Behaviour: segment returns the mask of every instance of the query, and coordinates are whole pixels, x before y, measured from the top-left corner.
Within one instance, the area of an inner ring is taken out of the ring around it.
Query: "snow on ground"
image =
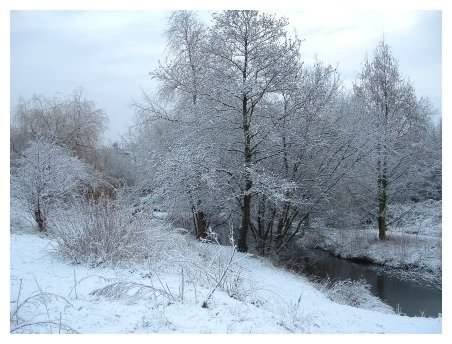
[[[268,260],[236,252],[237,279],[230,279],[229,294],[224,290],[216,290],[207,308],[200,307],[211,287],[187,274],[183,275],[178,267],[154,268],[142,263],[127,267],[92,267],[71,264],[63,260],[55,253],[55,242],[48,237],[31,232],[15,231],[11,234],[11,328],[15,333],[30,332],[54,333],[75,331],[81,333],[148,333],[152,332],[205,333],[285,333],[289,332],[352,333],[360,332],[375,333],[441,333],[441,318],[414,318],[356,308],[332,302],[313,284],[303,277],[275,267]],[[192,246],[201,257],[209,248],[229,256],[231,248],[198,243],[193,240]],[[124,291],[100,289],[121,281],[135,282],[135,287]],[[149,287],[140,289],[138,283]]]
[[[441,201],[430,200],[410,205],[404,205],[400,204],[392,207],[393,217],[398,218],[404,214],[398,222],[391,225],[387,233],[387,240],[383,241],[378,240],[378,233],[375,227],[368,227],[360,230],[343,228],[342,229],[328,228],[316,229],[307,233],[305,237],[300,240],[300,244],[310,247],[323,249],[341,258],[358,258],[391,268],[410,270],[414,277],[432,282],[437,286],[441,286],[441,247]]]

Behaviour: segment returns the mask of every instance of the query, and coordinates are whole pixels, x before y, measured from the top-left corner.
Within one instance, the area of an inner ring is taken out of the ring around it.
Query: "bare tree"
[[[16,150],[20,150],[28,141],[38,138],[45,138],[60,145],[68,148],[76,153],[78,157],[88,160],[93,160],[93,152],[98,144],[102,133],[105,129],[107,118],[104,112],[96,107],[94,103],[88,100],[83,97],[82,91],[74,91],[72,95],[59,98],[47,98],[43,96],[34,96],[28,101],[21,100],[16,107],[14,129],[15,137],[20,137],[22,144],[15,144]]]

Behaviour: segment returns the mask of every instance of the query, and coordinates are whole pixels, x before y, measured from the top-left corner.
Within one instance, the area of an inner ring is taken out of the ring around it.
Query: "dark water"
[[[285,265],[294,270],[312,277],[323,279],[328,277],[333,280],[343,280],[347,279],[356,280],[365,279],[371,286],[371,292],[393,308],[409,316],[418,316],[437,317],[442,311],[442,295],[441,291],[431,286],[421,284],[414,281],[404,280],[381,270],[372,265],[360,264],[332,256],[325,252],[318,250],[303,250],[296,251],[284,258]]]

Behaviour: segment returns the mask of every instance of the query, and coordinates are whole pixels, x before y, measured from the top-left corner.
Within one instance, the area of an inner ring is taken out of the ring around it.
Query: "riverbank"
[[[397,313],[412,316],[420,316],[436,317],[442,313],[442,291],[426,283],[420,283],[411,279],[403,278],[398,274],[388,271],[376,265],[353,262],[353,260],[342,259],[320,250],[302,248],[280,257],[278,264],[294,272],[309,277],[315,284],[332,286],[339,285],[341,290],[351,295],[350,299],[356,304],[361,303],[360,297],[367,294],[367,299],[372,296]],[[358,292],[354,292],[357,288],[362,289]]]
[[[404,278],[430,284],[440,289],[442,284],[441,243],[441,201],[433,201],[432,200],[412,205],[397,205],[393,210],[395,217],[399,214],[406,214],[399,221],[391,226],[387,233],[387,239],[383,241],[379,240],[377,229],[373,227],[364,227],[360,229],[341,229],[325,227],[317,227],[307,231],[305,236],[297,243],[301,246],[313,249],[320,249],[340,258],[357,262],[377,265],[389,272]]]
[[[204,270],[197,270],[195,263],[212,261],[214,265],[230,256],[232,248],[208,244],[202,244],[186,236],[172,235],[171,242],[185,243],[187,249],[177,261],[162,252],[162,260],[151,263],[138,263],[113,267],[104,266],[91,267],[81,264],[74,265],[60,257],[56,252],[56,243],[49,237],[36,234],[32,230],[19,232],[13,231],[11,238],[11,326],[12,332],[53,333],[66,332],[89,333],[147,333],[151,332],[204,333],[382,333],[440,333],[442,318],[426,318],[401,316],[390,312],[357,308],[334,302],[314,284],[306,278],[275,267],[268,260],[240,253],[234,256],[232,273],[228,278],[229,284],[217,289],[209,301],[207,307],[203,307],[203,302],[212,290],[212,284],[202,278]],[[171,230],[157,220],[150,224],[155,227],[155,231],[171,235]]]

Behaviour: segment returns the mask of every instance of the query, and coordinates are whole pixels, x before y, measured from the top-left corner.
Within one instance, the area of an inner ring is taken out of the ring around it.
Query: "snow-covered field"
[[[391,225],[387,233],[387,240],[383,241],[378,240],[378,233],[376,227],[364,228],[360,230],[343,228],[339,229],[329,228],[316,229],[308,233],[299,243],[309,247],[322,249],[330,252],[339,257],[348,259],[355,258],[369,261],[390,268],[399,269],[401,273],[405,272],[410,274],[413,278],[420,279],[431,282],[440,288],[442,271],[441,258],[441,210],[442,202],[430,200],[412,205],[398,205],[392,208],[395,219],[404,214],[398,222]]]
[[[91,267],[79,264],[75,265],[62,259],[56,252],[55,242],[50,238],[22,228],[11,232],[11,331],[15,333],[29,332],[125,333],[179,332],[184,333],[283,333],[294,332],[323,333],[441,333],[441,318],[412,318],[391,313],[357,308],[332,302],[317,286],[300,276],[275,267],[266,260],[249,255],[236,253],[234,257],[234,267],[226,285],[215,291],[206,309],[202,305],[212,287],[201,274],[191,273],[186,262],[182,265],[174,261],[139,263],[114,267]],[[190,252],[184,255],[196,264],[217,254],[230,258],[231,248],[197,242],[187,236],[175,233],[189,244]],[[151,226],[164,226],[162,219],[154,219]]]

